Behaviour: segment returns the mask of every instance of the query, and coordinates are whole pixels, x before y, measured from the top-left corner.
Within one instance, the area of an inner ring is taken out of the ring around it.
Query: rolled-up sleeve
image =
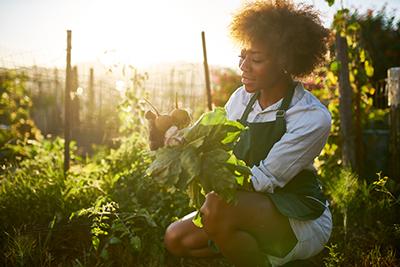
[[[308,166],[313,163],[314,159],[320,154],[326,142],[330,132],[331,124],[331,116],[329,111],[319,106],[312,106],[303,111],[294,124],[271,149],[267,157],[258,164],[253,166],[251,170],[252,174],[251,180],[256,191],[273,193],[276,187],[282,187],[292,179],[295,175]]]

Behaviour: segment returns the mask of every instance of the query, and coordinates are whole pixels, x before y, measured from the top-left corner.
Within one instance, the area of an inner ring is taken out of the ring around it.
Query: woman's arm
[[[295,125],[285,133],[282,137],[271,149],[267,157],[257,166],[253,166],[251,170],[253,174],[251,178],[254,187],[256,191],[269,192],[273,193],[275,187],[282,187],[292,179],[295,175],[308,166],[313,163],[314,159],[320,154],[326,142],[330,132],[331,124],[331,117],[328,111],[322,107],[318,106],[312,106],[303,112],[302,116],[296,120]]]

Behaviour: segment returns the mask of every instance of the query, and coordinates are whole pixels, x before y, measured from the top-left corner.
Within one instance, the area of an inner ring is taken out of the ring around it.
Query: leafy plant
[[[29,140],[41,140],[42,136],[39,130],[34,123],[30,116],[30,109],[32,105],[32,99],[27,95],[26,84],[25,86],[26,79],[25,75],[9,71],[0,74],[0,163],[3,167],[0,171],[5,168],[6,165],[12,164],[24,157],[24,151],[22,147]]]
[[[183,143],[175,146],[158,149],[154,154],[155,159],[148,168],[147,173],[161,183],[167,186],[174,191],[175,189],[187,191],[191,201],[190,204],[198,209],[202,204],[204,200],[204,195],[213,190],[228,202],[234,201],[237,187],[249,182],[248,179],[251,174],[250,170],[243,161],[236,158],[232,151],[233,145],[237,140],[241,132],[245,127],[238,122],[231,121],[226,118],[226,111],[222,108],[216,108],[214,111],[206,113],[190,128],[183,129]]]
[[[358,177],[348,169],[342,169],[339,176],[335,179],[331,180],[328,186],[327,190],[332,200],[343,215],[343,224],[345,236],[346,238],[347,230],[347,220],[348,210],[349,206],[353,199],[356,195],[358,188],[358,180],[357,182]]]
[[[324,259],[324,266],[327,267],[335,267],[339,266],[344,263],[344,258],[342,254],[338,251],[338,248],[336,244],[326,246],[327,250],[328,248],[329,253],[327,257],[325,258]]]

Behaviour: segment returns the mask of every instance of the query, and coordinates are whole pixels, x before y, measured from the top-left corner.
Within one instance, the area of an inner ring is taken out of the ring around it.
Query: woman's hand
[[[244,179],[243,185],[239,186],[238,187],[239,190],[254,192],[256,192],[252,183],[252,180],[250,179]]]
[[[168,147],[175,146],[180,144],[183,143],[183,131],[178,129],[178,127],[176,126],[172,126],[166,131],[164,137],[165,137],[164,141],[164,145]]]

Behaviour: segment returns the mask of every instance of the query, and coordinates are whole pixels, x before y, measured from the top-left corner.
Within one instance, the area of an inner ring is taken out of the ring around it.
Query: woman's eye
[[[258,64],[256,63],[261,63],[265,60],[261,59],[253,59],[250,57],[251,62]],[[242,53],[243,54],[239,54],[238,56],[240,59],[240,61],[243,61],[246,57],[246,55]]]

